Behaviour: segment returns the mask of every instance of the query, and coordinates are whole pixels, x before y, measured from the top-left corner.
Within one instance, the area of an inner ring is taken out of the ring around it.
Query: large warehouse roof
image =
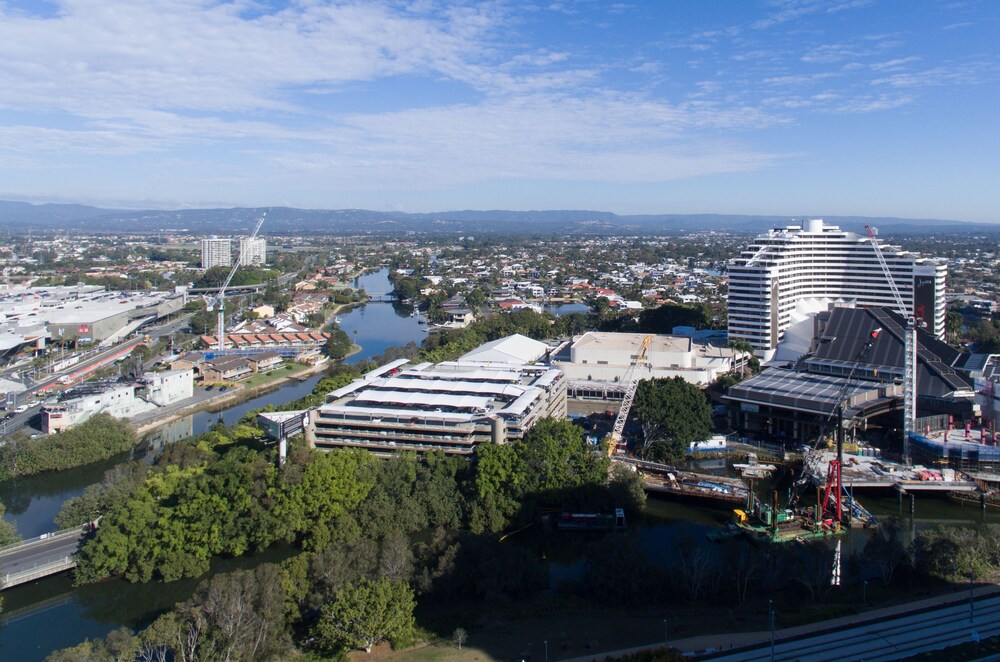
[[[539,360],[545,355],[549,348],[546,344],[519,334],[515,334],[504,338],[488,342],[460,357],[458,362],[517,364],[529,364]]]

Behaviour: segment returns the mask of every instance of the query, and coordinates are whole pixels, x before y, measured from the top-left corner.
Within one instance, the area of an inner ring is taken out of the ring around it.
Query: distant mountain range
[[[527,234],[581,236],[592,235],[601,236],[627,234],[669,234],[702,230],[714,230],[743,233],[757,233],[792,223],[793,217],[710,214],[619,215],[608,212],[580,210],[553,210],[547,211],[473,210],[427,213],[380,212],[360,209],[320,210],[272,207],[261,235],[321,234],[348,235],[367,233],[382,235],[407,233],[434,234]],[[172,231],[226,235],[247,232],[264,208],[161,210],[118,210],[71,204],[35,204],[0,200],[0,230],[14,231],[49,230],[117,233]],[[864,225],[875,225],[888,234],[924,234],[942,231],[1000,233],[1000,225],[936,219],[907,219],[887,217],[823,216],[827,221],[852,231],[863,232]],[[794,218],[816,218],[809,215]]]

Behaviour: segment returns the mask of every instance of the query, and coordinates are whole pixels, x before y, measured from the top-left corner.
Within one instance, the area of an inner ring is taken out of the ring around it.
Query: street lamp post
[[[773,599],[768,599],[769,615],[770,641],[770,660],[773,662],[775,658],[775,617],[773,603]]]
[[[863,585],[863,607],[867,607],[867,592],[868,580],[864,580]]]
[[[667,642],[669,638],[668,635],[668,628],[667,619],[665,618],[663,619],[664,635],[664,643],[668,643]]]
[[[548,651],[547,640],[543,640],[544,648],[544,658],[545,662],[548,662]]]
[[[974,576],[970,571],[969,578],[969,603],[970,609],[969,616],[970,622],[974,622],[974,595],[973,597],[974,586],[973,582]]]

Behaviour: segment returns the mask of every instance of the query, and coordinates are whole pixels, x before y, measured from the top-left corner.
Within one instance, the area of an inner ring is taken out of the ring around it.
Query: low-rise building
[[[226,356],[217,360],[207,361],[201,366],[201,374],[204,382],[211,383],[234,381],[247,377],[253,372],[247,359],[237,356]]]
[[[106,413],[118,418],[128,419],[191,397],[193,393],[193,371],[188,369],[144,374],[142,378],[134,382],[107,381],[89,382],[78,385],[64,392],[55,403],[43,405],[41,414],[43,432],[53,433],[68,429],[85,421],[95,414]]]
[[[281,354],[277,352],[269,352],[246,357],[251,369],[254,373],[267,372],[281,366],[284,360]]]
[[[572,382],[592,382],[617,383],[623,380],[639,353],[645,338],[652,335],[644,363],[637,365],[633,374],[643,379],[680,377],[695,385],[707,385],[723,374],[739,368],[746,357],[742,352],[706,342],[700,342],[686,336],[633,333],[588,332],[577,338],[570,347],[568,361],[564,353],[552,362],[553,366],[562,370]]]

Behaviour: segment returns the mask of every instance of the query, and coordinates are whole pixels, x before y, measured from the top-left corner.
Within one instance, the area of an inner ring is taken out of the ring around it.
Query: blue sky
[[[0,0],[0,198],[140,207],[267,206],[423,211],[463,209],[592,209],[628,213],[733,213],[791,215],[881,215],[1000,222],[1000,88],[998,82],[1000,3],[993,0],[946,2],[863,0],[674,1],[440,2],[210,0]]]

